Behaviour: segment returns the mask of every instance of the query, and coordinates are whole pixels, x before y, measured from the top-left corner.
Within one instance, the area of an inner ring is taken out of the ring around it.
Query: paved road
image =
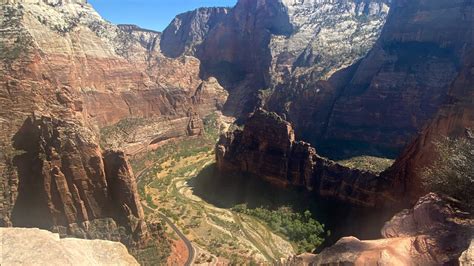
[[[167,223],[184,242],[188,250],[188,258],[186,262],[185,263],[186,266],[190,266],[193,263],[195,255],[195,250],[192,244],[182,232],[174,225],[170,219],[163,214],[158,212],[158,213],[163,220]]]
[[[142,204],[144,207],[153,212],[156,212],[173,230],[182,240],[185,244],[188,250],[188,257],[186,262],[185,263],[186,266],[190,266],[194,262],[195,254],[195,250],[192,244],[189,240],[169,218],[162,213],[157,211],[157,210],[151,208],[146,204]],[[148,169],[143,169],[137,176],[137,180],[140,180],[141,175]]]

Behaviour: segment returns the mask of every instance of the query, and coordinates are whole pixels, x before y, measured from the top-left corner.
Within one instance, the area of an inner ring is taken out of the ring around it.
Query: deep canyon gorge
[[[108,264],[136,265],[416,265],[472,265],[474,261],[473,175],[474,155],[474,1],[464,0],[239,0],[234,7],[205,7],[177,15],[162,33],[129,24],[115,25],[101,17],[86,0],[0,0],[0,226],[3,249],[0,264],[16,265],[15,247],[33,248],[28,238],[46,242],[52,259],[58,254],[57,264]],[[428,186],[444,174],[457,178],[441,185],[452,189],[438,189]],[[27,264],[35,261],[32,255],[23,258]],[[79,262],[80,254],[92,254]],[[443,140],[451,142],[443,151]],[[451,161],[456,167],[448,170]]]

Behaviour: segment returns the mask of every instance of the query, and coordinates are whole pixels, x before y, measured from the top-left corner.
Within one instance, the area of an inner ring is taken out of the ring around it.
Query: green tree
[[[444,194],[459,200],[464,203],[472,210],[474,210],[474,139],[454,139],[446,138],[435,143],[439,156],[432,166],[426,169],[423,174],[423,183],[429,190],[434,192]]]

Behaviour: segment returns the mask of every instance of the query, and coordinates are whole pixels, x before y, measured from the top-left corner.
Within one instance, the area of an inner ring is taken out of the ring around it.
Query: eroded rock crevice
[[[72,123],[43,116],[39,117],[31,116],[25,120],[24,124],[12,140],[19,154],[12,159],[18,174],[18,195],[9,216],[11,225],[23,227],[38,227],[46,229],[63,228],[67,230],[66,234],[77,235],[79,231],[83,231],[84,237],[92,237],[88,232],[96,230],[93,225],[102,226],[100,220],[110,219],[111,227],[118,231],[121,225],[133,235],[137,241],[142,241],[146,234],[146,228],[137,229],[143,223],[144,215],[139,199],[135,178],[123,152],[115,151],[102,151],[95,143],[90,141],[81,129]],[[140,234],[138,238],[135,233]]]

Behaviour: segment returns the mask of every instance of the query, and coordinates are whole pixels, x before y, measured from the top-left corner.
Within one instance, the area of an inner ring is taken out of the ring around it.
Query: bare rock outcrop
[[[226,8],[218,8],[200,8],[194,11],[191,11],[177,15],[167,28],[163,31],[163,39],[160,44],[163,52],[166,56],[173,57],[178,57],[184,54],[191,55],[195,55],[197,49],[207,37],[210,31],[226,17],[230,10]]]
[[[314,191],[323,197],[335,198],[355,205],[366,206],[373,206],[388,204],[389,199],[385,199],[384,188],[385,180],[373,173],[345,167],[325,158],[319,156],[314,148],[305,142],[296,141],[292,126],[276,114],[259,109],[248,119],[243,130],[238,130],[222,135],[216,146],[217,167],[221,171],[241,171],[261,177],[277,185],[285,186],[289,185],[305,187],[308,191]]]
[[[36,229],[12,228],[0,228],[0,240],[2,247],[0,250],[0,263],[3,265],[124,265],[139,265],[137,261],[129,254],[125,246],[120,243],[102,240],[87,240],[70,238],[60,239],[59,235],[43,230]]]
[[[299,139],[305,140],[319,147],[335,143],[323,152],[328,155],[339,146],[350,145],[358,147],[369,147],[362,152],[389,155],[395,157],[433,117],[445,101],[449,100],[448,92],[451,85],[462,70],[464,62],[474,45],[473,30],[473,4],[469,1],[414,1],[394,0],[391,5],[390,12],[380,37],[371,50],[362,60],[344,70],[337,73],[326,81],[321,81],[317,75],[310,73],[294,78],[289,82],[278,87],[268,100],[267,109],[285,115],[286,119],[294,124]]]
[[[163,33],[161,47],[165,55],[176,57],[183,54],[197,56],[202,62],[202,76],[215,76],[230,92],[230,99],[226,106],[226,111],[237,114],[247,114],[253,111],[253,107],[258,105],[257,91],[284,82],[293,75],[300,75],[308,71],[321,78],[329,76],[334,72],[354,62],[366,54],[378,37],[389,10],[390,1],[380,0],[348,1],[317,1],[313,0],[297,1],[271,0],[259,1],[239,0],[234,8],[219,8],[199,9],[179,15],[175,19]]]
[[[463,266],[468,266],[474,264],[474,239],[470,241],[472,242],[471,243],[468,249],[462,253],[461,257],[459,259],[460,265]]]
[[[453,83],[448,94],[448,99],[442,106],[436,115],[411,144],[407,146],[395,163],[384,175],[389,176],[395,181],[394,185],[398,188],[399,193],[404,193],[410,196],[412,200],[426,191],[421,183],[421,176],[425,168],[431,166],[434,161],[438,159],[438,154],[436,150],[435,142],[447,137],[452,138],[472,138],[471,132],[474,128],[474,52],[473,49],[468,57],[465,58],[463,69]]]
[[[126,235],[117,235],[110,238],[118,241],[142,243],[148,241],[148,233],[145,225],[144,232],[141,227],[144,217],[138,194],[135,178],[123,152],[111,151],[103,152],[90,138],[90,132],[76,125],[47,117],[29,117],[15,136],[13,146],[16,150],[17,155],[12,158],[12,164],[17,169],[16,186],[7,187],[10,191],[15,192],[15,196],[11,198],[12,209],[4,209],[4,226],[12,225],[24,227],[39,227],[45,229],[58,230],[62,233],[90,238],[95,238],[93,232],[102,226],[100,220],[111,218],[112,226],[109,233],[118,232],[119,226],[123,227],[132,238],[129,239]],[[108,228],[101,228],[106,232]]]
[[[461,253],[469,247],[473,236],[474,220],[469,214],[462,212],[454,207],[452,203],[435,194],[428,194],[420,199],[412,209],[402,211],[387,222],[382,230],[383,239],[375,240],[362,240],[352,237],[345,237],[338,241],[335,245],[324,250],[320,254],[314,255],[312,259],[307,258],[306,262],[315,265],[327,264],[336,265],[430,265],[457,264]]]
[[[145,222],[138,195],[136,181],[124,154],[139,151],[151,144],[171,138],[192,135],[200,130],[201,118],[222,107],[227,96],[218,82],[200,80],[199,75],[199,60],[193,57],[185,56],[174,59],[163,56],[159,48],[161,34],[128,25],[116,26],[102,19],[86,1],[3,0],[0,13],[0,123],[0,225],[5,226],[37,227],[57,231],[63,236],[71,235],[84,238],[113,239],[134,248],[146,245],[154,233]],[[134,125],[132,135],[126,131],[116,139],[115,146],[103,141],[105,129],[135,119],[144,123]],[[131,147],[122,145],[132,138]],[[193,97],[199,94],[199,101],[193,102]]]
[[[164,140],[186,135],[188,114],[188,110],[192,109],[199,113],[202,118],[221,108],[227,99],[222,94],[223,88],[217,83],[205,88],[220,87],[219,91],[210,89],[201,95],[201,101],[194,102],[192,99],[198,89],[204,84],[213,83],[200,79],[200,60],[190,56],[181,56],[177,58],[167,58],[161,52],[160,47],[161,33],[143,29],[130,25],[113,25],[101,18],[90,5],[81,1],[60,1],[53,6],[44,1],[28,1],[18,0],[5,5],[2,12],[1,67],[4,72],[5,92],[5,107],[18,89],[24,95],[32,91],[24,88],[31,86],[43,88],[42,94],[49,90],[63,94],[68,91],[70,101],[80,103],[80,112],[89,125],[95,129],[114,126],[130,117],[146,120],[138,127],[171,128],[166,131],[156,131],[154,135],[144,134],[131,134],[137,137],[133,142],[141,148],[158,139]],[[24,107],[25,112],[39,109],[48,110],[50,106],[42,106],[43,99],[35,99],[38,108]],[[107,148],[124,148],[120,146],[111,146]],[[136,150],[132,148],[126,152],[132,152]]]

